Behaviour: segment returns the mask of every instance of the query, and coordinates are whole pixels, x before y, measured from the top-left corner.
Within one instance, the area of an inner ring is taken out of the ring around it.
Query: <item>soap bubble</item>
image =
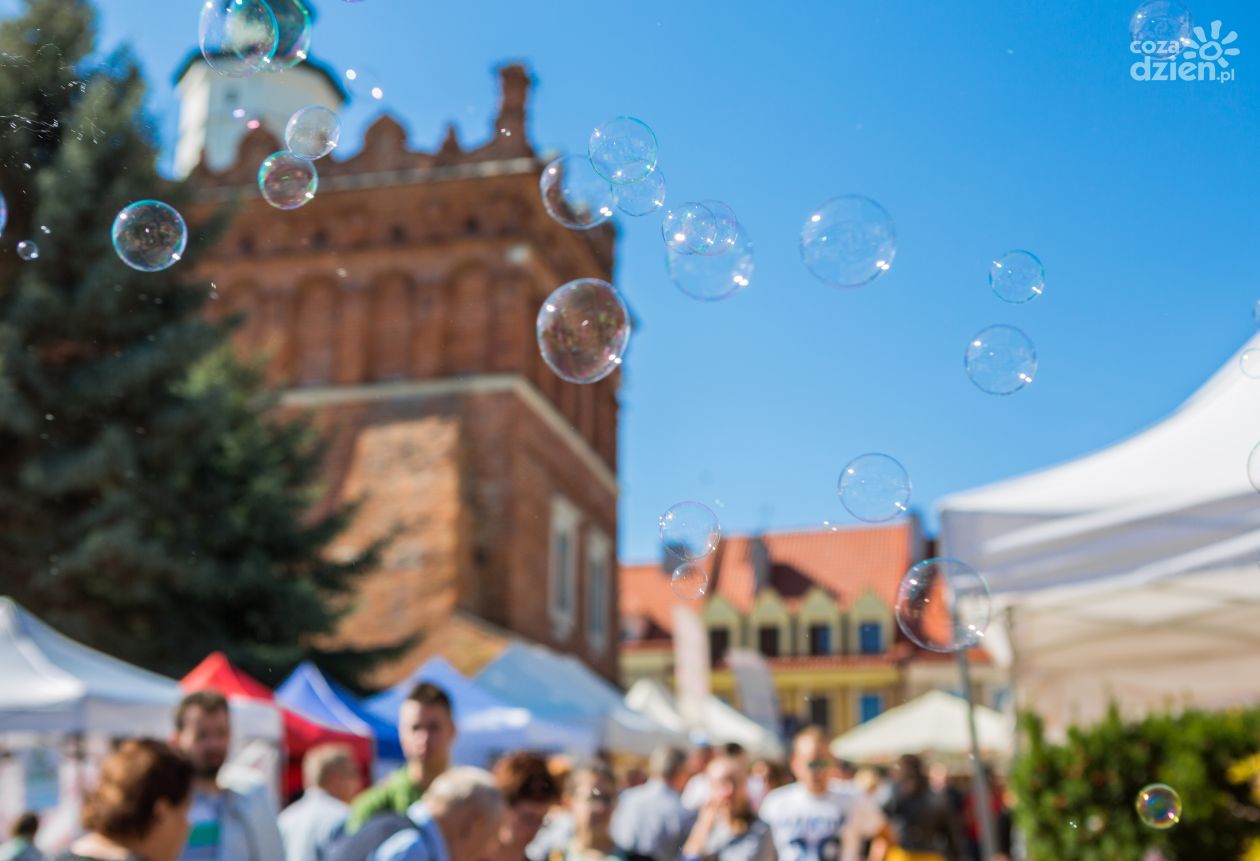
[[[1157,830],[1166,830],[1179,822],[1182,812],[1182,804],[1178,794],[1173,788],[1164,784],[1152,784],[1145,787],[1139,792],[1135,802],[1135,806],[1140,820],[1147,826]]]
[[[605,222],[612,217],[614,205],[612,186],[596,172],[588,158],[577,156],[567,156],[556,159],[545,167],[540,178],[540,188],[544,205],[549,215],[557,222],[571,229],[591,229]]]
[[[1252,451],[1248,457],[1247,466],[1248,478],[1254,489],[1260,493],[1260,445],[1257,445]]]
[[[308,59],[311,39],[311,21],[310,12],[303,0],[267,0],[277,23],[277,45],[275,53],[267,67],[267,71],[284,71]]]
[[[140,271],[153,272],[164,270],[180,260],[187,244],[187,227],[180,213],[167,204],[152,199],[129,204],[117,214],[112,227],[112,242],[117,255],[127,265]]]
[[[296,209],[310,202],[315,196],[318,186],[318,175],[314,162],[283,150],[271,155],[261,164],[258,175],[258,183],[262,195],[271,206],[284,210]]]
[[[1010,251],[992,262],[989,275],[990,287],[998,298],[1008,303],[1017,304],[1027,302],[1039,296],[1044,292],[1045,278],[1043,265],[1037,257],[1028,251]]]
[[[667,250],[667,271],[672,281],[679,290],[692,298],[703,301],[715,301],[727,298],[750,286],[755,263],[752,242],[741,225],[737,230],[733,246],[727,251],[715,255],[701,254],[686,254]]]
[[[715,200],[703,200],[699,204],[704,207],[712,214],[716,228],[712,243],[707,248],[699,249],[696,253],[711,255],[721,254],[731,250],[736,247],[740,236],[741,225],[733,209],[726,203]]]
[[[586,278],[569,282],[551,293],[539,311],[536,324],[536,336],[541,355],[550,368],[560,377],[569,382],[581,384],[593,383],[610,375],[621,365],[631,332],[630,314],[615,287],[601,280]]]
[[[931,558],[916,564],[904,576],[900,584],[894,612],[899,625],[910,640],[924,649],[944,653],[961,651],[981,643],[990,620],[991,598],[988,584],[975,568],[961,561],[945,558]]]
[[[336,113],[323,105],[312,105],[298,110],[291,117],[286,125],[285,142],[290,152],[308,160],[314,160],[324,157],[333,151],[338,144],[341,131],[340,121]]]
[[[1172,0],[1151,0],[1141,4],[1134,12],[1130,22],[1130,36],[1134,42],[1149,43],[1150,51],[1143,51],[1155,60],[1169,60],[1179,55],[1181,51],[1192,43],[1192,21],[1190,12],[1179,3]]]
[[[200,16],[199,39],[202,54],[209,66],[220,74],[235,77],[243,77],[258,72],[271,62],[277,50],[279,30],[276,18],[267,2],[263,0],[205,0]]]
[[[969,341],[965,354],[965,368],[970,379],[979,388],[989,394],[1008,395],[1018,391],[1033,381],[1037,368],[1036,350],[1030,339],[1019,328],[1003,325],[994,325],[981,330]]]
[[[709,508],[700,502],[686,501],[673,506],[660,516],[658,523],[660,536],[665,549],[675,557],[688,561],[697,561],[713,553],[720,541],[721,531],[717,515]]]
[[[697,202],[687,202],[667,211],[662,221],[661,230],[663,241],[670,252],[682,254],[692,254],[705,252],[714,247],[717,242],[721,227],[718,222],[718,216],[704,204]]]
[[[1256,348],[1251,348],[1243,352],[1240,357],[1240,366],[1242,371],[1245,376],[1255,379],[1260,379],[1260,349]]]
[[[624,214],[634,217],[650,215],[664,206],[667,191],[665,178],[662,171],[658,168],[642,180],[632,183],[614,185],[612,190],[616,208]]]
[[[658,155],[656,135],[647,124],[633,117],[619,116],[604,123],[594,129],[589,139],[588,154],[594,170],[607,181],[616,184],[635,183],[649,176],[656,168]]]
[[[670,584],[671,591],[678,597],[684,600],[696,600],[704,596],[708,590],[709,580],[707,571],[700,565],[693,562],[687,562],[678,566],[672,574]]]
[[[19,257],[24,261],[33,261],[39,259],[40,255],[40,250],[36,242],[29,240],[23,240],[17,244],[16,249]]]
[[[367,104],[384,101],[385,95],[385,88],[379,75],[372,69],[360,66],[346,68],[343,76],[347,87],[353,97],[353,101],[361,101]]]
[[[859,195],[846,195],[827,201],[807,218],[801,230],[800,253],[805,266],[819,280],[834,286],[855,287],[869,283],[891,267],[896,251],[896,232],[891,216],[875,201]]]
[[[2,236],[7,223],[7,200],[1,191],[0,194],[0,234]]]
[[[883,453],[866,453],[852,460],[842,471],[838,484],[838,491],[842,503],[847,511],[860,520],[873,523],[886,521],[906,512],[911,493],[911,481],[904,467],[895,459]]]

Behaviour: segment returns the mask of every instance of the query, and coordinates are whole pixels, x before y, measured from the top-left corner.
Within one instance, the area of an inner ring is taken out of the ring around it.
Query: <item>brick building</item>
[[[372,683],[395,682],[431,654],[443,654],[464,670],[475,670],[513,635],[578,655],[604,677],[617,678],[616,472],[619,374],[587,387],[563,383],[543,364],[534,341],[535,316],[546,294],[574,277],[612,278],[614,230],[568,231],[546,216],[537,188],[542,163],[527,137],[528,72],[517,64],[500,69],[501,103],[486,144],[465,149],[451,127],[436,152],[413,152],[399,123],[385,115],[368,128],[361,152],[344,161],[321,160],[318,196],[302,209],[286,212],[270,208],[257,192],[256,171],[264,158],[280,148],[277,123],[289,108],[285,92],[266,92],[264,121],[231,136],[194,121],[201,111],[215,117],[242,99],[241,82],[202,74],[196,60],[182,72],[181,93],[190,121],[181,121],[181,153],[201,154],[190,175],[200,190],[195,221],[228,204],[235,208],[229,229],[200,266],[219,296],[214,312],[247,314],[235,344],[244,355],[265,355],[270,381],[283,388],[285,408],[313,411],[333,442],[327,475],[329,499],[364,500],[356,521],[333,552],[349,554],[378,537],[396,531],[380,569],[368,577],[338,639],[345,644],[379,645],[417,634],[423,638],[405,659],[382,670]],[[334,107],[341,96],[336,78],[315,65],[249,80],[248,87],[289,87],[289,101],[318,93]],[[237,147],[235,158],[223,159],[224,146]]]

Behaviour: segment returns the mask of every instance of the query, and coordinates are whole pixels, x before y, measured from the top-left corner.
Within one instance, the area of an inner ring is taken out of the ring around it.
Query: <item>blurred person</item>
[[[302,761],[304,792],[303,797],[280,813],[278,824],[285,847],[285,861],[322,861],[328,848],[343,833],[350,802],[362,788],[362,780],[351,749],[344,744],[323,744],[308,750]]]
[[[702,861],[774,861],[776,856],[769,828],[755,813],[746,791],[747,776],[740,758],[724,755],[712,760],[706,771],[711,784],[710,799],[702,809],[682,849],[683,859]]]
[[[849,792],[855,790],[854,777],[857,771],[856,767],[853,763],[846,760],[835,760],[833,773],[829,780],[828,786],[832,791],[841,792]]]
[[[492,775],[482,769],[464,766],[446,770],[430,784],[423,800],[414,803],[405,814],[413,825],[393,834],[368,856],[369,861],[470,861],[489,857],[499,845],[501,832],[506,820],[506,802]],[[368,834],[366,827],[358,834]]]
[[[542,757],[527,753],[515,753],[502,758],[496,764],[493,771],[495,782],[506,801],[507,813],[499,833],[498,844],[484,857],[482,861],[524,861],[527,847],[535,838],[552,808],[561,798],[560,789]]]
[[[614,774],[604,763],[593,763],[576,766],[570,773],[564,796],[565,803],[572,816],[574,830],[567,844],[563,848],[552,850],[547,861],[637,861],[641,858],[646,861],[646,856],[632,855],[617,846],[611,835],[611,824],[616,802]]]
[[[182,861],[278,861],[285,853],[273,805],[264,794],[247,796],[222,786],[217,777],[227,759],[231,735],[229,701],[218,691],[204,690],[188,694],[178,704],[174,715],[175,730],[171,744],[191,761],[194,775],[188,842],[181,856]]]
[[[643,768],[638,766],[633,766],[626,770],[623,781],[623,789],[628,789],[640,786],[647,782],[650,776],[648,772]]]
[[[755,810],[759,809],[760,805],[768,793],[790,782],[790,777],[785,767],[778,761],[763,758],[754,761],[749,770],[749,775],[747,779],[747,790],[749,798]]]
[[[854,788],[861,793],[873,799],[880,783],[880,777],[878,773],[875,769],[863,767],[857,770],[852,781]]]
[[[571,813],[564,804],[560,803],[552,807],[536,837],[526,848],[526,858],[530,861],[546,861],[554,851],[563,849],[573,836],[573,822]],[[553,754],[547,761],[547,767],[557,786],[562,787],[567,786],[573,767],[571,758],[563,754]]]
[[[102,761],[97,784],[84,801],[81,821],[87,833],[76,840],[55,861],[176,861],[187,844],[196,767],[185,756],[165,743],[149,739],[125,741]]]
[[[0,846],[0,861],[44,861],[44,855],[35,847],[34,843],[39,827],[39,817],[37,813],[28,811],[21,814],[15,821],[11,829],[10,840]]]
[[[960,825],[960,817],[955,814],[945,796],[932,790],[921,759],[914,755],[902,755],[893,769],[894,791],[885,809],[901,851],[915,861],[960,861],[964,856],[964,842]],[[887,857],[892,861],[902,854],[891,850]]]
[[[686,755],[680,750],[665,745],[653,751],[649,763],[650,779],[641,786],[625,790],[620,796],[611,824],[611,834],[616,845],[628,852],[661,861],[675,861],[695,819],[695,814],[682,804],[681,792],[687,780]]]
[[[787,861],[857,861],[864,841],[891,837],[886,817],[871,800],[855,791],[833,792],[828,787],[828,777],[832,764],[825,733],[818,727],[806,727],[793,738],[789,768],[798,782],[773,790],[762,803],[758,814],[770,828],[778,857]]]
[[[456,735],[451,699],[441,687],[423,681],[414,687],[400,706],[398,724],[400,742],[406,763],[353,800],[346,827],[347,832],[354,833],[369,819],[382,812],[405,814],[414,803],[420,800],[433,781],[449,768],[451,751]]]
[[[995,860],[1011,854],[1011,814],[1006,803],[1006,790],[1003,780],[987,765],[983,765],[989,791],[989,808],[993,829]],[[969,857],[979,859],[981,855],[981,822],[976,794],[973,789],[965,794],[962,807],[963,823],[968,845]]]
[[[699,739],[687,761],[686,771],[688,778],[681,795],[683,804],[690,810],[698,811],[707,800],[709,785],[706,770],[715,755],[715,751],[706,739]]]

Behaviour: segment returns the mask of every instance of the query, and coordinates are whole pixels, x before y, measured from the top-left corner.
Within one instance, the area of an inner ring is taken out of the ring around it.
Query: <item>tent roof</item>
[[[181,686],[187,690],[215,689],[225,696],[258,700],[270,702],[275,698],[273,692],[263,684],[234,666],[223,652],[215,651],[210,654],[181,680]]]
[[[305,661],[277,688],[276,698],[281,704],[303,715],[327,726],[376,739],[378,754],[385,759],[402,759],[396,723],[383,720],[365,709],[353,694],[325,676],[313,663]]]
[[[931,691],[909,702],[894,708],[838,737],[831,745],[832,754],[840,758],[862,762],[889,761],[903,754],[930,753],[949,756],[967,756],[970,752],[970,737],[967,722],[967,702],[959,696],[939,691]],[[1012,750],[1012,734],[1008,719],[997,712],[982,705],[976,705],[976,727],[982,755],[1008,757]]]
[[[710,694],[701,705],[702,730],[709,741],[715,743],[737,742],[755,756],[780,757],[783,753],[782,743],[762,727],[717,697]],[[637,681],[625,695],[624,700],[627,706],[648,716],[673,732],[685,734],[691,729],[680,712],[673,694],[656,680],[644,678]]]
[[[143,732],[164,734],[169,730],[170,710],[182,694],[174,680],[140,669],[68,638],[30,614],[10,598],[0,596],[0,677],[6,681],[0,694],[0,731],[94,732]]]

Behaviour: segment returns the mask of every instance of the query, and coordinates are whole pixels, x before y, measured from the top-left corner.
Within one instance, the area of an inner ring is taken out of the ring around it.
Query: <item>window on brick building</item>
[[[831,625],[824,623],[809,625],[808,644],[809,655],[815,656],[831,654],[832,649],[831,638]]]
[[[778,626],[761,626],[758,630],[758,639],[759,651],[763,656],[772,658],[780,656],[780,632]]]
[[[719,665],[724,659],[730,647],[730,632],[728,628],[722,627],[714,627],[709,630],[710,661],[713,666]]]
[[[859,723],[865,723],[879,716],[883,711],[883,695],[876,693],[862,694],[859,700]]]
[[[567,636],[573,627],[577,588],[577,573],[578,533],[580,522],[580,513],[574,505],[563,497],[555,496],[552,501],[551,514],[548,577],[548,603],[553,633],[557,639]]]
[[[830,733],[830,699],[824,695],[812,695],[807,697],[809,724],[822,728],[825,732]]]
[[[884,650],[882,632],[882,625],[878,622],[862,622],[859,626],[859,650],[861,654],[866,655],[882,654]]]
[[[608,630],[611,554],[611,542],[605,534],[598,530],[593,530],[588,534],[586,547],[587,581],[585,614],[587,638],[594,651],[603,652],[608,644]]]

